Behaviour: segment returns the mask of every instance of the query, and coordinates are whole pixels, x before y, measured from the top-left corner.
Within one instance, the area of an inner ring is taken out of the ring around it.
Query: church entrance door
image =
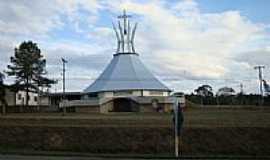
[[[135,101],[129,98],[117,98],[113,100],[113,112],[139,112],[139,104]]]

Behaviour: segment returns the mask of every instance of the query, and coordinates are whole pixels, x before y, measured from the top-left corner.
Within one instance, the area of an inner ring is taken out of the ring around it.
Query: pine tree
[[[15,50],[15,55],[10,58],[11,65],[7,65],[8,69],[7,74],[10,76],[15,76],[16,80],[14,85],[17,90],[24,90],[26,93],[26,104],[28,107],[29,101],[29,92],[38,92],[39,90],[39,86],[44,84],[43,78],[44,79],[50,80],[48,78],[44,77],[47,73],[45,69],[46,65],[46,61],[36,43],[31,42],[33,41],[29,41],[27,42],[22,42],[17,49],[16,47]],[[50,84],[52,82],[50,81],[49,81]]]
[[[0,85],[2,85],[4,80],[5,76],[4,74],[0,72]]]
[[[7,103],[5,98],[6,94],[6,88],[4,84],[4,78],[5,78],[4,74],[0,72],[0,102],[2,106],[2,114],[5,115],[6,111],[6,109]]]

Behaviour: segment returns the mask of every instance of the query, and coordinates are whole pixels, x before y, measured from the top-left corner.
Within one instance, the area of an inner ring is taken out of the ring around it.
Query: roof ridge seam
[[[110,69],[107,65],[107,69],[108,68],[112,71],[108,73],[110,74],[108,76],[107,83],[105,78],[104,83],[104,84],[102,88],[102,91],[105,87],[106,89],[106,86],[109,81],[110,79],[111,81],[111,75],[113,75],[113,72],[115,67],[119,61],[119,57],[112,57],[114,58],[110,61],[113,62],[113,59],[116,58],[116,59],[115,63],[112,63],[112,67]]]
[[[135,76],[138,81],[140,85],[141,86],[142,86],[141,81],[139,78],[136,77],[138,77],[135,69],[134,68],[134,64],[132,60],[130,59],[132,67],[132,69],[134,72]],[[140,59],[139,58],[139,60],[140,60]]]

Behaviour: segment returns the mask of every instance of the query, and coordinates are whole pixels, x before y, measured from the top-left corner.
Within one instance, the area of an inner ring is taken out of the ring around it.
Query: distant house
[[[26,92],[24,91],[13,91],[10,86],[5,86],[5,98],[8,105],[8,106],[25,105],[26,105]],[[38,104],[38,97],[37,93],[35,93],[29,92],[29,103],[27,103],[31,106],[34,106]],[[2,105],[1,103],[0,101],[0,105]]]
[[[18,91],[16,94],[16,105],[26,105],[26,92],[24,91]],[[38,105],[38,97],[37,93],[35,93],[29,92],[29,100],[28,105],[32,106],[37,105]]]
[[[219,89],[217,93],[217,96],[228,96],[235,95],[235,92],[233,88],[227,87],[223,87]]]

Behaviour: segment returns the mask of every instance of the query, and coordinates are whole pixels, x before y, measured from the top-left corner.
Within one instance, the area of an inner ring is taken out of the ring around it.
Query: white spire
[[[132,30],[132,27],[129,18],[131,18],[131,16],[126,14],[126,12],[124,9],[123,14],[123,15],[118,16],[118,29],[113,22],[113,28],[116,34],[117,40],[117,53],[135,53],[134,40],[136,30],[137,26],[137,24],[136,22]]]

